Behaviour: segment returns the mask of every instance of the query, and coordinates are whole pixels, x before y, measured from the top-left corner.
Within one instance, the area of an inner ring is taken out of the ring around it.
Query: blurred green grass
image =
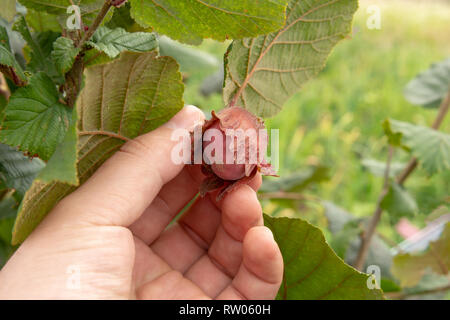
[[[302,90],[290,99],[278,115],[266,121],[268,127],[280,129],[280,175],[291,173],[311,164],[323,164],[331,167],[331,179],[309,191],[316,196],[331,201],[358,216],[367,216],[373,212],[382,184],[382,178],[371,175],[361,164],[361,160],[367,158],[385,161],[387,152],[387,142],[383,135],[381,124],[387,117],[428,126],[432,122],[436,112],[411,105],[403,97],[403,88],[416,74],[428,68],[430,64],[450,56],[450,4],[442,2],[391,1],[360,1],[360,7],[355,18],[353,36],[340,42],[331,55],[325,68],[318,77],[305,85]],[[414,221],[423,226],[424,217],[450,195],[450,171],[429,178],[420,168],[407,181],[406,186],[417,199],[421,213]],[[221,96],[217,94],[206,98],[197,93],[202,80],[208,74],[201,72],[188,75],[185,102],[197,105],[206,110],[223,108]],[[381,30],[369,30],[366,26],[368,15],[366,9],[371,3],[381,7]],[[221,59],[228,44],[206,41],[200,47]],[[390,237],[395,238],[393,229],[389,227],[388,215],[384,215],[380,230]],[[394,161],[408,161],[410,157],[406,152],[398,150],[394,156]],[[441,127],[444,132],[450,132],[450,115]]]

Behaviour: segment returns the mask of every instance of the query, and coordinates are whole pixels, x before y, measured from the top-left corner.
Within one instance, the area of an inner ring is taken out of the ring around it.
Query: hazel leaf
[[[161,0],[156,1],[148,0],[131,0],[131,17],[144,27],[153,27],[158,33],[166,35],[175,40],[191,44],[200,44],[203,38],[210,38],[221,41],[228,39],[239,39],[268,33],[283,27],[285,16],[285,11],[287,0],[261,0],[257,1],[251,0]]]
[[[80,48],[76,48],[72,40],[68,38],[64,37],[59,37],[53,44],[53,50],[51,54],[53,60],[56,66],[61,73],[65,73],[70,70],[74,62],[76,57],[80,51]]]
[[[57,145],[62,141],[69,125],[71,110],[66,106],[59,102],[59,96],[55,86],[51,79],[44,72],[38,72],[30,80],[27,86],[18,89],[11,96],[5,111],[5,116],[0,133],[0,141],[11,146],[19,147],[19,149],[32,155],[37,155],[44,160],[48,160],[55,150]]]
[[[383,299],[383,294],[381,290],[368,288],[368,275],[360,272],[348,265],[336,255],[326,242],[321,231],[307,222],[300,219],[276,218],[264,215],[265,225],[270,228],[280,248],[283,258],[285,267],[282,284],[276,299],[303,300],[322,300],[347,299],[360,300]]]
[[[158,57],[156,51],[145,53],[122,53],[120,57],[108,64],[96,65],[85,70],[85,84],[78,98],[76,105],[78,117],[76,130],[69,129],[69,135],[60,147],[62,152],[56,151],[54,156],[64,162],[67,168],[61,168],[60,161],[50,159],[45,173],[36,179],[26,194],[19,211],[13,232],[13,243],[18,244],[24,240],[55,205],[59,201],[77,188],[73,175],[62,181],[56,178],[61,170],[76,170],[76,178],[81,185],[110,157],[127,141],[156,128],[168,120],[183,107],[183,95],[184,87],[178,65],[171,57]],[[76,163],[73,162],[73,151],[76,141]],[[62,158],[69,151],[69,156]]]
[[[151,51],[157,47],[157,41],[155,36],[153,33],[141,32],[136,32],[130,33],[121,28],[110,29],[104,26],[99,28],[94,34],[91,41],[87,42],[98,50],[107,54],[110,58],[114,58],[119,55],[122,51],[141,52]]]
[[[233,41],[228,50],[225,57],[225,80],[223,94],[225,104],[244,107],[260,117],[272,117],[280,111],[286,101],[303,86],[305,82],[316,76],[323,67],[331,51],[338,42],[346,37],[351,31],[353,15],[358,7],[358,0],[291,0],[286,11],[286,23],[281,29],[272,33],[254,38],[247,38]]]

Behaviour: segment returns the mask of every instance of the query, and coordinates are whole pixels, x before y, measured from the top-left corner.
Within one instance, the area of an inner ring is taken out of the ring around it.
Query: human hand
[[[177,215],[196,195],[203,176],[198,166],[177,165],[170,161],[171,150],[177,142],[169,139],[174,128],[191,129],[196,122],[203,121],[203,112],[189,105],[162,127],[127,143],[98,169],[93,176],[74,192],[62,200],[57,205],[18,249],[0,272],[0,299],[211,299],[274,299],[280,285],[283,271],[282,257],[269,229],[264,228],[261,207],[255,195],[262,181],[258,174],[248,185],[243,185],[225,196],[220,202],[215,202],[215,193],[197,198],[192,206],[170,227],[166,228]]]

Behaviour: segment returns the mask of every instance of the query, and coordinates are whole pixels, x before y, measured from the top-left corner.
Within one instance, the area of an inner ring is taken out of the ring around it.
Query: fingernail
[[[266,235],[270,235],[271,239],[274,240],[274,237],[272,232],[269,228],[265,227],[265,232],[268,234]]]
[[[172,129],[183,129],[192,130],[195,126],[203,124],[205,117],[203,112],[198,108],[192,105],[185,105],[182,110],[181,110],[165,124],[163,125]]]

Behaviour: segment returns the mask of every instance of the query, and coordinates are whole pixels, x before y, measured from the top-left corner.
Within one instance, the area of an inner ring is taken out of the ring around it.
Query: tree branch
[[[424,295],[428,294],[444,292],[450,290],[450,285],[446,285],[448,286],[430,289],[421,291],[408,293],[398,292],[386,293],[386,296],[390,298],[391,299],[397,299],[399,300],[407,298],[413,296]]]
[[[92,24],[84,34],[77,46],[77,48],[82,48],[86,41],[88,41],[97,29],[103,20],[112,5],[111,4],[111,0],[105,0],[105,2],[100,10],[99,14],[97,16]]]
[[[66,94],[66,102],[69,107],[74,107],[76,100],[81,89],[82,78],[84,67],[83,59],[83,55],[78,55],[76,58],[74,63],[71,69],[66,73],[65,77],[64,90]]]
[[[103,20],[107,13],[111,7],[111,0],[105,0],[105,1],[99,13],[92,24],[86,32],[78,43],[76,48],[81,48],[80,52],[76,58],[74,63],[71,69],[66,73],[65,78],[64,90],[66,94],[66,102],[69,107],[74,107],[77,97],[81,89],[82,77],[84,69],[84,64],[83,59],[85,51],[83,47],[86,41],[88,41],[97,29]]]
[[[363,268],[365,263],[372,238],[381,217],[383,210],[381,207],[381,203],[386,196],[389,189],[389,170],[392,154],[393,147],[390,145],[390,149],[385,172],[384,181],[384,186],[377,203],[377,207],[374,213],[366,231],[363,234],[361,238],[362,242],[356,259],[354,263],[354,267],[359,270]],[[438,130],[446,116],[450,108],[450,90],[440,105],[438,113],[431,127],[433,130]],[[397,177],[396,181],[399,185],[403,185],[406,180],[419,164],[416,158],[412,158],[401,174]]]
[[[381,207],[382,202],[388,193],[390,184],[389,180],[391,163],[394,149],[390,144],[389,148],[388,153],[384,175],[384,183],[382,191],[378,199],[376,209],[368,226],[366,231],[363,234],[361,238],[362,242],[356,259],[354,265],[356,269],[361,270],[364,266],[367,256],[371,241],[375,232],[377,226],[381,218],[383,210]]]

